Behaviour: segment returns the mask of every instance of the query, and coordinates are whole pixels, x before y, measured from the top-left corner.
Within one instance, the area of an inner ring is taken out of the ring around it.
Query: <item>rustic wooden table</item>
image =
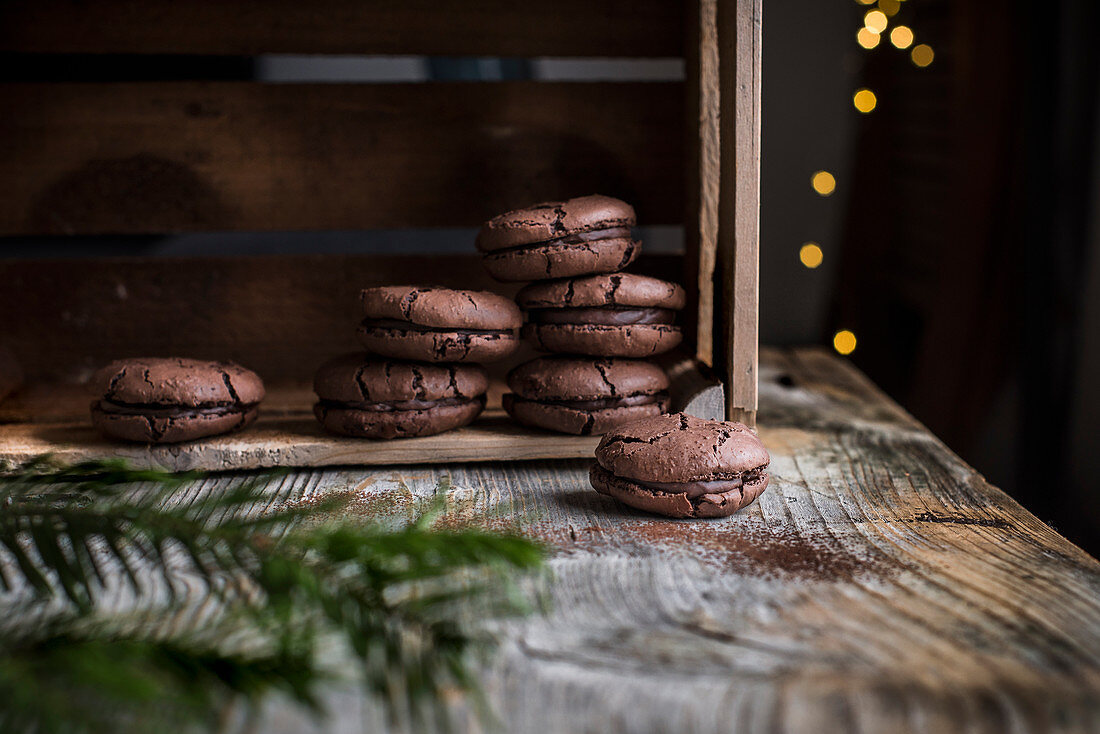
[[[300,500],[331,491],[354,490],[363,516],[406,518],[417,499],[446,491],[449,521],[518,528],[553,545],[550,612],[507,624],[498,656],[485,672],[485,688],[508,732],[1001,732],[1100,731],[1100,565],[977,474],[845,362],[818,350],[763,351],[759,432],[773,455],[771,484],[761,500],[735,516],[719,521],[666,521],[625,508],[589,489],[586,461],[569,461],[301,471],[280,484],[272,501]],[[332,691],[333,717],[317,726],[273,703],[260,730],[269,732],[373,730],[374,712],[350,689]]]

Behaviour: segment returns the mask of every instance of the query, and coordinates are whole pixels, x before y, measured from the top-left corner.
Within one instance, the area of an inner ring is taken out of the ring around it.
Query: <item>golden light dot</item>
[[[857,43],[865,49],[873,49],[878,45],[881,39],[881,35],[865,27],[862,27],[857,33]]]
[[[799,258],[801,263],[807,268],[814,269],[821,265],[823,260],[823,251],[817,243],[809,242],[803,245],[799,252]]]
[[[886,28],[888,24],[887,15],[880,10],[870,10],[865,14],[864,19],[865,27],[874,32],[881,34]]]
[[[852,353],[856,349],[857,340],[855,334],[849,330],[842,330],[835,333],[833,340],[833,347],[840,355],[847,355]]]
[[[934,53],[932,48],[926,44],[919,44],[912,49],[911,54],[911,59],[914,64],[919,67],[926,67],[931,64],[934,58]]]
[[[878,7],[885,15],[893,17],[900,9],[900,4],[899,0],[878,0]]]
[[[877,104],[877,97],[871,90],[864,88],[856,91],[853,97],[853,104],[858,111],[865,114],[869,113],[874,110]]]
[[[818,171],[813,174],[811,181],[811,185],[815,192],[822,196],[829,196],[834,192],[836,185],[835,177],[829,171]]]
[[[890,40],[893,45],[901,50],[907,48],[914,42],[914,33],[908,26],[900,25],[892,29],[890,36]]]
[[[874,4],[877,0],[856,0],[858,4],[866,5],[870,5]]]

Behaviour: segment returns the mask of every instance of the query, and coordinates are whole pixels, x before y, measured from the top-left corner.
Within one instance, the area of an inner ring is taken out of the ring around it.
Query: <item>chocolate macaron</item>
[[[257,407],[265,395],[263,383],[257,374],[234,363],[175,358],[140,358],[115,361],[98,371],[93,378],[93,386],[103,396],[92,403],[91,412],[93,425],[109,437],[147,443],[174,443],[225,433],[243,428],[256,420]]]
[[[620,425],[643,418],[659,415],[667,411],[669,379],[663,370],[653,363],[633,359],[551,356],[538,358],[520,365],[509,373],[507,381],[512,392],[503,396],[503,408],[520,424],[566,433],[584,435],[604,433]]]
[[[682,340],[681,328],[675,324],[676,312],[685,306],[685,292],[679,285],[654,278],[626,273],[615,273],[532,283],[520,290],[515,300],[527,313],[527,320],[521,335],[542,351],[604,356],[645,357],[665,352],[677,346]]]
[[[488,378],[486,371],[478,364],[423,364],[395,361],[361,353],[353,353],[334,358],[320,367],[315,376],[314,389],[319,399],[314,408],[315,415],[324,428],[331,433],[354,437],[384,439],[433,435],[469,424],[484,410]]]
[[[511,354],[519,345],[517,332],[523,319],[514,302],[500,295],[486,291],[459,290],[437,287],[381,286],[364,289],[362,295],[365,317],[358,330],[359,340],[369,351],[394,358],[430,362],[485,362],[498,360]]]
[[[740,423],[705,420],[680,413],[650,418],[624,425],[606,434],[595,451],[597,462],[590,470],[590,482],[597,491],[638,509],[677,518],[725,517],[753,502],[767,487],[770,457],[763,444],[751,430]]]
[[[483,225],[476,239],[477,248],[484,253],[483,264],[493,277],[502,281],[526,281],[619,271],[635,260],[641,244],[633,239],[631,229],[636,223],[635,212],[630,205],[618,199],[596,194],[557,202],[547,202],[499,215]]]

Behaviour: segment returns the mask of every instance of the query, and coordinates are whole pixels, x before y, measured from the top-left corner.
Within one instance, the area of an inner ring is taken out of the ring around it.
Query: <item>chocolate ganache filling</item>
[[[670,494],[685,494],[690,498],[695,498],[707,494],[721,494],[729,492],[760,480],[764,474],[767,466],[762,466],[726,477],[709,480],[700,480],[689,482],[681,482],[669,483],[645,481],[634,479],[627,479],[642,487]]]
[[[120,403],[104,399],[95,403],[102,412],[124,415],[138,415],[157,418],[211,417],[238,414],[245,412],[253,408],[256,404],[225,403],[199,407],[184,406],[165,404],[140,404]]]
[[[662,391],[654,394],[641,394],[585,400],[543,400],[537,401],[545,404],[558,405],[578,410],[600,410],[604,409],[637,406],[654,404],[667,399],[667,393]]]
[[[468,329],[449,327],[431,327],[394,319],[366,319],[361,324],[362,328],[419,333],[438,333],[472,335],[502,336],[511,335],[512,330],[476,329]]]
[[[561,244],[570,245],[578,245],[608,239],[629,239],[632,235],[630,227],[614,227],[574,233],[547,240],[494,250],[493,253],[498,253],[542,247]]]
[[[471,398],[458,397],[429,400],[414,399],[410,400],[381,402],[345,402],[321,399],[318,403],[326,408],[332,408],[358,410],[373,412],[388,412],[429,410],[440,407],[462,405],[474,402],[484,403],[486,399],[485,394]]]
[[[674,324],[676,314],[673,310],[654,307],[644,308],[616,307],[595,307],[591,308],[567,308],[533,309],[528,312],[528,321],[532,323],[555,324],[591,324],[616,326],[650,324]]]

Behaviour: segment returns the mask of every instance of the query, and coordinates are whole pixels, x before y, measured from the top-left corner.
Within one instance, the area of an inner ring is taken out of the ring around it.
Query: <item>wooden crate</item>
[[[691,297],[686,316],[689,354],[697,359],[685,384],[698,387],[709,365],[722,377],[726,416],[753,423],[756,410],[761,0],[585,0],[533,3],[420,0],[275,0],[69,3],[64,0],[12,0],[0,6],[0,51],[8,53],[16,80],[0,86],[0,236],[97,235],[104,238],[184,232],[305,231],[477,225],[496,213],[537,201],[596,192],[623,197],[636,206],[641,224],[684,224],[685,256],[644,256],[633,270],[668,276],[679,271]],[[346,255],[164,258],[148,257],[50,259],[52,245],[42,244],[41,259],[0,261],[0,343],[15,353],[31,383],[0,412],[0,420],[28,427],[24,439],[43,414],[75,421],[68,385],[86,380],[94,368],[117,357],[159,353],[235,359],[257,371],[283,395],[295,395],[325,357],[355,348],[356,292],[366,285],[414,281],[515,292],[488,280],[471,245],[468,256]],[[684,57],[687,80],[680,82],[535,82],[269,84],[253,81],[84,79],[78,67],[85,55],[126,55],[137,79],[147,55],[179,55],[184,65],[210,57],[248,57],[267,53],[376,55]],[[70,81],[33,81],[35,63],[71,66]],[[550,455],[576,455],[579,443]]]

